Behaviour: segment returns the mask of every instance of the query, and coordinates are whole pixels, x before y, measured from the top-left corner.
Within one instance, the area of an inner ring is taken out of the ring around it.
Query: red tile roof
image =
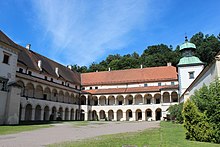
[[[82,91],[85,93],[98,94],[113,94],[128,93],[134,93],[155,92],[159,92],[160,90],[167,89],[178,89],[178,85],[174,85],[176,86],[155,86],[141,87],[125,88],[119,88],[103,89],[87,90]]]
[[[99,72],[85,73],[81,74],[82,86],[99,85],[119,84],[134,83],[162,81],[168,81],[177,80],[177,76],[176,67],[170,66],[162,66],[160,67],[154,67],[139,69],[133,69],[121,70],[109,71]]]

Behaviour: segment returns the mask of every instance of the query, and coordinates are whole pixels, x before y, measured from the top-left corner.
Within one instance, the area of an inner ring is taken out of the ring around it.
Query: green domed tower
[[[196,48],[195,44],[191,43],[187,40],[187,37],[185,37],[185,42],[181,45],[180,46],[180,51],[182,55],[182,57],[179,62],[177,66],[178,66],[178,70],[179,88],[179,92],[181,96],[184,92],[190,85],[203,69],[204,68],[204,64],[199,58],[195,56],[195,52]]]

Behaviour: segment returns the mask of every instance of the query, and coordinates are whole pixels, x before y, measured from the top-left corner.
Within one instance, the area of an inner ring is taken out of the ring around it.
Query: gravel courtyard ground
[[[155,128],[159,127],[159,122],[100,122],[94,123],[92,122],[87,125],[74,125],[70,122],[71,123],[65,123],[55,124],[54,127],[46,128],[41,129],[32,131],[19,133],[15,134],[5,135],[0,136],[0,147],[38,147],[61,142],[68,141],[72,141],[89,138],[102,135],[121,133],[141,131],[146,129]]]

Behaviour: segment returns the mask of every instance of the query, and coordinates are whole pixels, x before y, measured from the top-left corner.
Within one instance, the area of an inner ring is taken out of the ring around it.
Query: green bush
[[[176,104],[169,107],[168,110],[170,114],[171,119],[175,119],[178,123],[183,123],[182,111],[183,109],[183,103],[179,103],[181,104]]]
[[[182,112],[184,120],[184,127],[185,127],[187,131],[186,134],[186,139],[198,141],[210,142],[214,142],[213,140],[214,132],[212,127],[207,121],[207,119],[205,115],[199,111],[197,107],[193,101],[187,100],[184,104],[183,108],[183,112]]]

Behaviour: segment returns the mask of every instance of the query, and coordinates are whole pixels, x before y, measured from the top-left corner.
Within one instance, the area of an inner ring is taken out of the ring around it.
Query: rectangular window
[[[171,82],[171,85],[175,85],[175,83],[173,82]]]
[[[28,71],[28,75],[32,75],[32,72],[30,71]]]
[[[21,68],[19,68],[19,73],[23,73],[23,69]]]
[[[158,83],[158,86],[161,86],[161,83]]]
[[[53,78],[51,78],[51,82],[53,82]]]
[[[64,85],[64,82],[62,80],[62,85]]]
[[[90,91],[92,88],[93,87],[90,87]]]
[[[98,89],[98,87],[95,87],[95,89]]]
[[[85,87],[82,87],[82,90],[85,90]]]
[[[45,76],[45,80],[47,80],[47,76]]]
[[[193,72],[189,72],[189,79],[194,79],[194,70]]]
[[[3,61],[3,63],[8,64],[9,64],[9,59],[10,55],[6,54],[4,54]]]
[[[149,85],[146,83],[145,82],[144,87],[147,87]]]
[[[78,88],[76,84],[75,89],[77,89]]]

